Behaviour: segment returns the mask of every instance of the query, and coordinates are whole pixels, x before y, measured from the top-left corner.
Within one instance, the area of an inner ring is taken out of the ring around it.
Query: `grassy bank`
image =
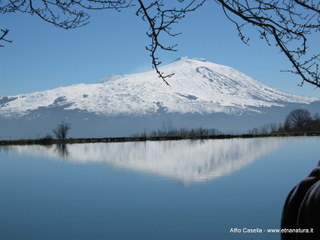
[[[259,134],[223,134],[211,135],[183,136],[149,136],[127,137],[123,137],[101,138],[78,138],[56,139],[51,138],[29,139],[5,140],[0,140],[0,146],[11,145],[40,145],[63,144],[88,143],[118,142],[151,141],[159,141],[182,140],[188,140],[219,139],[244,138],[270,137],[277,137],[300,136],[320,136],[320,132],[315,132],[295,133],[289,132],[291,133],[281,133]]]

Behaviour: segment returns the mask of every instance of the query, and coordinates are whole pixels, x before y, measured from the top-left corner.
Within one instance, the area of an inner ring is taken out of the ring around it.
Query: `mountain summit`
[[[33,134],[42,135],[45,131],[50,132],[53,127],[63,120],[73,124],[73,136],[95,137],[100,136],[124,136],[143,131],[160,128],[169,122],[172,127],[210,127],[225,130],[237,131],[259,126],[265,122],[255,122],[251,121],[264,115],[264,119],[283,121],[283,114],[287,114],[290,109],[303,106],[312,108],[318,99],[298,96],[279,91],[253,79],[234,69],[226,66],[216,64],[200,59],[195,59],[183,57],[161,68],[162,72],[175,74],[169,79],[170,87],[163,83],[157,76],[154,71],[132,74],[120,75],[113,75],[93,84],[80,84],[57,88],[50,90],[0,98],[0,123],[10,128],[0,131],[0,136],[29,137],[33,132],[27,129],[37,123]],[[238,116],[251,116],[250,125],[246,127]],[[231,120],[237,117],[237,128]],[[20,135],[15,131],[20,126],[24,128],[20,130]],[[273,113],[277,112],[277,116]]]

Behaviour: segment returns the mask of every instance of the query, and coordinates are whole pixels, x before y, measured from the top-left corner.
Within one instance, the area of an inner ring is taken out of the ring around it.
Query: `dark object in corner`
[[[304,179],[292,189],[287,198],[284,206],[282,214],[281,227],[282,231],[286,230],[286,233],[281,233],[281,240],[320,240],[320,161],[317,167]],[[299,233],[289,233],[293,230],[297,231]],[[309,233],[304,232],[308,228]]]

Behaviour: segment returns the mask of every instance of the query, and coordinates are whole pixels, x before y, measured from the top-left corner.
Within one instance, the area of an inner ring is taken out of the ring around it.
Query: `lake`
[[[287,195],[294,185],[307,175],[317,164],[320,159],[320,137],[268,138],[170,141],[78,144],[43,146],[38,145],[20,146],[0,146],[0,240],[100,240],[104,239],[117,240],[145,240],[165,240],[254,239],[280,239],[279,233],[267,233],[267,229],[279,229],[282,207]],[[263,233],[244,233],[244,229],[257,229]]]

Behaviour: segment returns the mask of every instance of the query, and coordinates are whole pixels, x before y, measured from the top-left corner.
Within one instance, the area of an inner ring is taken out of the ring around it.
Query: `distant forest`
[[[320,117],[318,113],[311,117],[310,111],[303,109],[297,109],[290,112],[285,119],[284,123],[273,123],[263,126],[259,128],[255,128],[249,131],[249,134],[276,134],[281,133],[294,134],[299,133],[312,134],[310,133],[319,134],[320,132]]]
[[[149,133],[145,132],[128,137],[115,137],[111,138],[107,137],[103,138],[67,138],[71,125],[62,121],[53,131],[55,138],[49,134],[43,138],[37,139],[4,140],[0,140],[0,145],[33,144],[51,145],[52,144],[80,143],[99,142],[122,142],[131,141],[164,140],[198,139],[211,139],[242,138],[281,136],[309,136],[320,135],[320,117],[318,113],[312,117],[311,116],[310,112],[304,109],[297,109],[290,112],[283,123],[273,123],[257,128],[250,130],[246,133],[240,134],[232,133],[234,134],[225,134],[214,128],[209,129],[200,127],[201,128],[190,129],[184,128],[176,129],[169,124],[169,126],[164,125],[163,129],[155,130]]]
[[[249,130],[247,134],[233,134],[236,135],[247,135],[251,136],[264,135],[300,135],[305,134],[309,135],[314,134],[320,134],[320,117],[318,113],[312,117],[309,111],[304,109],[297,109],[290,112],[283,123],[272,123],[256,128]],[[218,130],[213,128],[202,128],[188,129],[186,128],[176,129],[173,127],[165,127],[165,128],[152,131],[148,133],[146,132],[134,135],[133,137],[161,138],[171,137],[188,138],[197,138],[217,136],[227,136]]]

